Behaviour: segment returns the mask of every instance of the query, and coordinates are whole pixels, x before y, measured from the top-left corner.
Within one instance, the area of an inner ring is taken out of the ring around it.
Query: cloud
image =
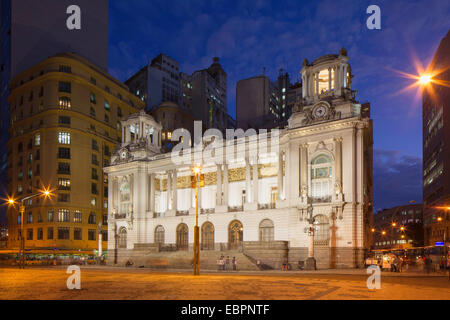
[[[374,149],[374,164],[373,168],[374,182],[374,206],[375,210],[406,204],[413,199],[418,203],[422,201],[422,159],[417,157],[402,154],[400,151],[396,151],[379,149]]]

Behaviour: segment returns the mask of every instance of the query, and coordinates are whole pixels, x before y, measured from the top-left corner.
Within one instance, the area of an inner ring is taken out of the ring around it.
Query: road
[[[406,300],[423,299],[440,299],[450,300],[450,282],[446,276],[381,276],[381,290],[369,290],[366,285],[367,275],[362,274],[304,273],[285,272],[271,273],[231,273],[225,274],[213,273],[205,274],[195,277],[188,273],[174,272],[160,272],[143,269],[96,267],[81,267],[81,290],[68,290],[66,284],[68,276],[64,267],[31,268],[23,269],[11,268],[0,268],[0,299],[14,300],[19,299],[27,300],[32,299],[52,300],[56,299],[69,300],[115,299],[136,300],[274,300],[282,299],[293,300],[313,300],[394,299]]]

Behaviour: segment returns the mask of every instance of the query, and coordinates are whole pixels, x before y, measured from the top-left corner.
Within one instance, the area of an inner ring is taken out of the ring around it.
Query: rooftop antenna
[[[266,70],[265,66],[264,68],[263,66],[263,76],[265,76]]]

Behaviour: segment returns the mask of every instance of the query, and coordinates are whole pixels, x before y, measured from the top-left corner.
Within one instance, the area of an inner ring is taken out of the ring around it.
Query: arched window
[[[268,242],[269,241],[274,241],[274,225],[272,221],[268,219],[262,220],[259,226],[260,241]]]
[[[176,233],[176,239],[177,249],[180,250],[187,250],[188,248],[188,226],[185,224],[183,223],[178,225]]]
[[[59,104],[60,108],[64,109],[68,109],[71,108],[71,99],[68,97],[64,96],[59,98]]]
[[[323,215],[318,215],[314,217],[314,240],[315,244],[322,245],[328,245],[329,239],[329,222],[327,217]]]
[[[130,186],[128,182],[125,182],[121,184],[120,189],[120,213],[123,214],[128,214],[130,211]]]
[[[321,202],[327,202],[331,201],[332,189],[332,161],[331,157],[325,154],[320,154],[313,159],[311,163],[311,195],[314,201]]]
[[[119,231],[118,238],[118,247],[121,248],[127,248],[127,232],[126,228],[122,227]]]
[[[163,226],[160,225],[155,228],[155,241],[154,239],[155,244],[164,244],[165,240],[165,230]]]
[[[204,250],[214,250],[214,228],[213,224],[209,222],[205,222],[202,226],[201,233],[201,249]]]

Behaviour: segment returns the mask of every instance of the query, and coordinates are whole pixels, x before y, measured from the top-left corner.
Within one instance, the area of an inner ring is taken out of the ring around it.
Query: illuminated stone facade
[[[195,189],[191,188],[192,164],[201,164],[205,183],[199,192],[200,257],[202,266],[208,265],[208,259],[216,259],[221,253],[255,262],[257,258],[270,268],[279,268],[287,258],[293,269],[306,260],[310,243],[314,245],[314,254],[318,268],[359,267],[363,265],[364,251],[369,248],[372,211],[372,125],[368,110],[354,100],[354,92],[350,89],[351,77],[345,50],[341,50],[340,55],[329,55],[318,59],[311,64],[305,62],[301,73],[305,84],[304,98],[298,100],[287,129],[227,141],[227,145],[211,151],[205,141],[183,154],[189,161],[179,164],[172,154],[161,154],[157,150],[160,146],[160,126],[148,115],[136,115],[128,125],[123,121],[123,128],[132,128],[133,138],[126,132],[121,145],[113,156],[111,165],[103,170],[108,174],[109,188],[109,220],[108,259],[111,264],[122,264],[129,260],[141,265],[149,265],[152,255],[167,259],[174,255],[173,251],[185,251],[187,256],[192,256],[196,212],[195,207]],[[334,78],[328,84],[330,90],[315,94],[312,89],[314,76],[325,69],[335,68]],[[314,237],[309,233],[308,210],[311,205],[314,222]],[[221,149],[224,157],[217,156]],[[141,128],[137,136],[135,128]]]

